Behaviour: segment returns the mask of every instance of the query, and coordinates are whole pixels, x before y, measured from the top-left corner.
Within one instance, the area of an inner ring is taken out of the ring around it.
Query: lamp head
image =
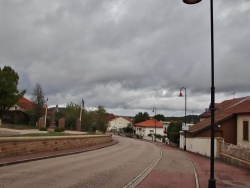
[[[202,1],[203,0],[183,0],[184,3],[189,4],[196,4]]]
[[[180,91],[179,97],[183,97],[182,91],[181,93]]]

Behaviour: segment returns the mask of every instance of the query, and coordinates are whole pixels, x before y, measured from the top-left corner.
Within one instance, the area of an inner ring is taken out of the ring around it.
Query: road
[[[157,146],[151,143],[137,140],[129,138],[125,138],[114,136],[115,139],[119,140],[119,143],[113,146],[101,149],[78,154],[54,158],[8,166],[2,167],[0,169],[0,188],[28,188],[43,188],[47,187],[60,188],[75,188],[79,187],[94,188],[113,188],[111,187],[118,188],[124,186],[138,175],[151,164],[153,160],[157,157],[159,150]]]

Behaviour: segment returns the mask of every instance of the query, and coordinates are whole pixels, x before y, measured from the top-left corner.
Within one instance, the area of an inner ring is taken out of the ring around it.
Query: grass
[[[46,133],[32,133],[26,134],[16,135],[10,136],[13,137],[34,137],[49,136],[70,136],[71,134],[59,132],[48,132]]]
[[[8,136],[9,138],[9,136],[14,137],[33,137],[50,136],[70,136],[71,134],[60,132],[43,132],[39,133],[34,133],[22,134],[6,135],[1,135],[0,137],[4,137]],[[37,129],[39,131],[36,127],[27,125],[19,124],[10,124],[2,123],[1,127],[4,128],[6,128],[18,130],[33,129]]]

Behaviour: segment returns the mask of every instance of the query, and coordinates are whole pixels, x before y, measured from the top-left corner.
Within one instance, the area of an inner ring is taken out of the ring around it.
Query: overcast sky
[[[139,112],[148,112],[150,116],[154,115],[151,108],[156,107],[157,113],[167,116],[184,116],[185,97],[178,97],[181,88],[185,86],[187,97],[187,115],[202,113],[210,104],[211,72],[210,9],[209,0],[204,0],[200,3],[195,5],[186,5],[180,0],[0,0],[0,67],[11,66],[19,75],[19,88],[27,90],[25,96],[30,99],[36,82],[42,86],[45,96],[49,98],[48,105],[53,106],[57,105],[62,106],[71,102],[80,104],[81,100],[84,99],[86,109],[100,105],[104,106],[108,112],[118,115],[128,115],[133,116]],[[222,102],[223,100],[241,97],[250,95],[250,75],[249,71],[250,49],[250,0],[215,0],[214,5],[215,80],[215,102]]]

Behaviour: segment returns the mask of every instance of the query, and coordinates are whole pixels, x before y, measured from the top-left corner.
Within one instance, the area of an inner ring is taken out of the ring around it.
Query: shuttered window
[[[243,121],[243,140],[244,140],[248,141],[249,139],[249,122],[247,121]]]

